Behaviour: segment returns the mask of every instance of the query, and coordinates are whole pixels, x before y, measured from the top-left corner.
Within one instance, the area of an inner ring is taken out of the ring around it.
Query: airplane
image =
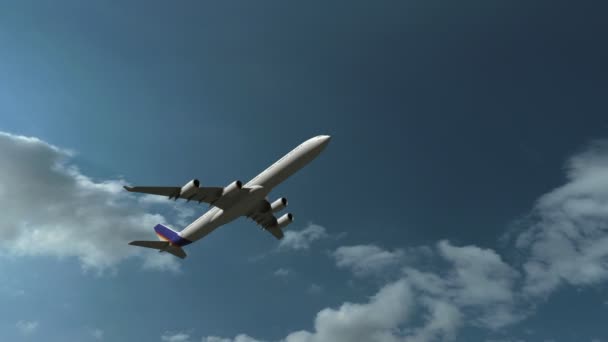
[[[176,200],[180,198],[188,201],[195,201],[209,204],[210,209],[196,220],[179,232],[158,223],[154,229],[160,241],[131,241],[130,245],[150,248],[169,253],[183,259],[188,256],[182,248],[204,237],[219,227],[228,223],[242,216],[251,219],[279,240],[283,238],[283,229],[293,222],[294,217],[291,213],[287,213],[278,218],[274,214],[286,208],[288,203],[286,198],[282,197],[270,203],[267,198],[272,189],[317,157],[326,147],[332,138],[328,135],[319,135],[305,141],[248,182],[244,186],[240,180],[236,180],[224,187],[203,187],[198,179],[193,179],[182,187],[124,186],[125,191],[164,196]]]

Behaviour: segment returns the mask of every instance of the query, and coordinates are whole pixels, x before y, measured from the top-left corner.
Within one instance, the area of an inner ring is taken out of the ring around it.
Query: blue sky
[[[3,209],[0,294],[0,326],[7,341],[223,341],[380,341],[607,341],[608,333],[602,320],[608,309],[608,203],[608,144],[605,93],[608,79],[605,12],[608,7],[597,2],[537,1],[465,1],[454,3],[435,1],[308,1],[304,3],[229,1],[219,3],[143,1],[22,1],[1,3],[0,20],[0,202]],[[181,228],[206,210],[193,203],[158,202],[121,191],[121,184],[179,185],[197,177],[204,185],[223,186],[237,179],[246,181],[301,142],[318,134],[332,134],[331,144],[317,160],[274,190],[272,197],[286,196],[296,220],[289,228],[290,242],[281,244],[246,220],[237,220],[186,249],[190,257],[182,261],[125,245],[131,239],[153,237],[153,225],[162,222]]]

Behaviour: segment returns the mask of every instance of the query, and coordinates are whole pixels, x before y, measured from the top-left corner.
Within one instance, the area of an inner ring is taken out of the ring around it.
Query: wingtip
[[[123,187],[125,190],[130,192],[133,188],[125,185]]]

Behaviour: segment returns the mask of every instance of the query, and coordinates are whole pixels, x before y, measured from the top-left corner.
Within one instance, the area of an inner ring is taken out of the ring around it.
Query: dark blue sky
[[[223,228],[191,247],[180,274],[142,271],[139,262],[131,258],[117,266],[116,274],[98,277],[81,271],[77,258],[11,257],[3,267],[5,274],[14,274],[16,286],[27,288],[25,297],[2,299],[1,326],[12,340],[83,341],[86,329],[101,328],[107,341],[158,340],[163,333],[187,332],[193,342],[208,334],[230,337],[243,332],[260,339],[277,340],[299,329],[311,330],[316,312],[347,302],[364,303],[394,276],[366,281],[336,267],[330,255],[340,246],[374,244],[388,250],[434,245],[443,238],[457,246],[472,245],[494,249],[521,274],[522,252],[499,238],[533,209],[540,196],[565,183],[564,162],[596,139],[606,138],[608,127],[606,93],[608,86],[607,6],[599,1],[426,1],[308,1],[299,3],[279,1],[168,2],[162,1],[33,1],[3,2],[0,14],[0,131],[34,137],[77,153],[71,162],[94,180],[121,179],[133,184],[178,185],[196,177],[209,186],[224,185],[236,179],[247,180],[304,140],[320,133],[334,136],[328,149],[315,162],[273,191],[273,197],[286,196],[297,220],[290,229],[303,230],[310,222],[324,227],[329,235],[304,252],[276,252],[276,242],[243,219]],[[466,326],[457,333],[458,340],[513,337],[531,340],[581,341],[608,337],[600,318],[606,314],[606,283],[596,282],[589,288],[566,286],[539,301],[535,313],[498,331]],[[18,320],[40,322],[36,332],[22,336],[14,326]],[[282,280],[272,274],[281,267],[295,274]],[[317,295],[308,291],[313,283],[323,288]],[[571,324],[553,326],[558,319]]]

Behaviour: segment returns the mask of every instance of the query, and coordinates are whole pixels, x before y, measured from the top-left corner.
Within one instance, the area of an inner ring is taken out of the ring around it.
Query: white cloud
[[[398,327],[410,316],[413,302],[413,294],[407,282],[402,279],[384,287],[365,304],[344,303],[337,309],[323,309],[317,314],[314,324],[314,331],[300,331],[289,334],[285,339],[286,342],[327,342],[331,341],[338,342],[356,341],[383,342],[397,341]]]
[[[25,321],[21,320],[16,323],[16,327],[21,333],[25,335],[29,335],[35,333],[38,329],[39,325],[39,321]]]
[[[133,256],[145,258],[147,267],[176,270],[179,264],[170,256],[159,259],[159,254],[126,245],[130,240],[155,238],[152,229],[155,224],[167,221],[163,216],[145,211],[133,195],[127,193],[121,188],[124,182],[117,180],[95,181],[81,173],[78,169],[69,163],[71,153],[35,138],[23,137],[0,132],[0,159],[2,163],[0,170],[0,205],[3,209],[3,216],[0,228],[3,237],[0,247],[5,254],[34,256],[75,257],[79,259],[83,269],[100,272],[113,268],[121,261]]]
[[[304,229],[299,231],[287,230],[284,235],[284,238],[280,242],[279,249],[286,250],[302,250],[309,249],[312,242],[325,238],[328,236],[324,227],[314,224],[310,224]]]
[[[161,337],[161,341],[166,342],[186,342],[190,341],[190,335],[188,334],[183,332],[179,332],[175,333],[165,332]]]
[[[278,277],[286,277],[292,275],[293,273],[294,272],[289,269],[283,268],[278,268],[273,274]]]
[[[401,250],[388,251],[374,245],[358,245],[354,246],[346,246],[340,247],[331,255],[335,258],[337,267],[350,269],[358,276],[365,276],[382,273],[391,267],[398,266],[403,260],[404,252]]]
[[[519,310],[516,295],[515,281],[519,278],[519,273],[503,261],[497,253],[490,249],[484,249],[474,246],[457,247],[452,245],[447,241],[440,241],[437,245],[438,255],[450,264],[449,268],[442,273],[422,272],[409,267],[405,271],[407,277],[414,287],[426,296],[438,302],[447,303],[468,313],[467,321],[471,324],[492,329],[497,329],[521,320],[525,314]]]
[[[457,307],[448,301],[444,300],[434,299],[425,296],[420,299],[423,307],[428,311],[426,321],[421,327],[413,328],[411,335],[405,338],[405,342],[449,341],[453,340],[456,336],[457,329],[462,325],[463,315]]]
[[[222,338],[214,336],[203,337],[201,342],[263,342],[263,341],[255,339],[247,335],[242,334],[237,336],[233,339],[226,338]]]
[[[524,291],[528,296],[546,296],[562,284],[568,284],[578,286],[594,284],[608,280],[608,216],[608,142],[602,141],[594,144],[586,151],[570,159],[567,168],[568,183],[541,197],[535,207],[530,228],[521,233],[517,240],[517,246],[528,254],[528,259],[523,266],[526,276]]]
[[[345,303],[336,309],[327,308],[320,311],[317,315],[314,322],[314,328],[312,332],[303,330],[291,333],[280,341],[289,342],[346,342],[357,341],[384,342],[401,341],[399,327],[410,315],[414,299],[410,288],[406,281],[403,279],[396,282],[386,285],[366,303],[361,304],[351,303]],[[228,339],[216,337],[203,337],[202,342],[262,342],[246,335],[240,335],[233,339]]]
[[[519,273],[503,261],[499,255],[492,250],[471,246],[456,247],[447,241],[440,241],[433,249],[425,248],[415,249],[426,257],[434,258],[439,262],[447,263],[449,267],[441,272],[422,271],[411,267],[396,272],[398,278],[384,286],[366,303],[344,303],[338,308],[325,308],[316,315],[313,331],[301,330],[289,334],[281,341],[288,342],[395,341],[408,342],[450,341],[456,339],[459,329],[464,326],[472,326],[493,329],[498,329],[518,321],[526,314],[518,310],[515,283],[520,277]],[[373,253],[342,253],[346,255],[389,255],[393,253],[375,246],[370,249]],[[361,272],[357,268],[352,268],[353,272]],[[411,318],[415,313],[418,320]],[[396,258],[403,262],[405,258]],[[344,259],[337,258],[337,262]]]

